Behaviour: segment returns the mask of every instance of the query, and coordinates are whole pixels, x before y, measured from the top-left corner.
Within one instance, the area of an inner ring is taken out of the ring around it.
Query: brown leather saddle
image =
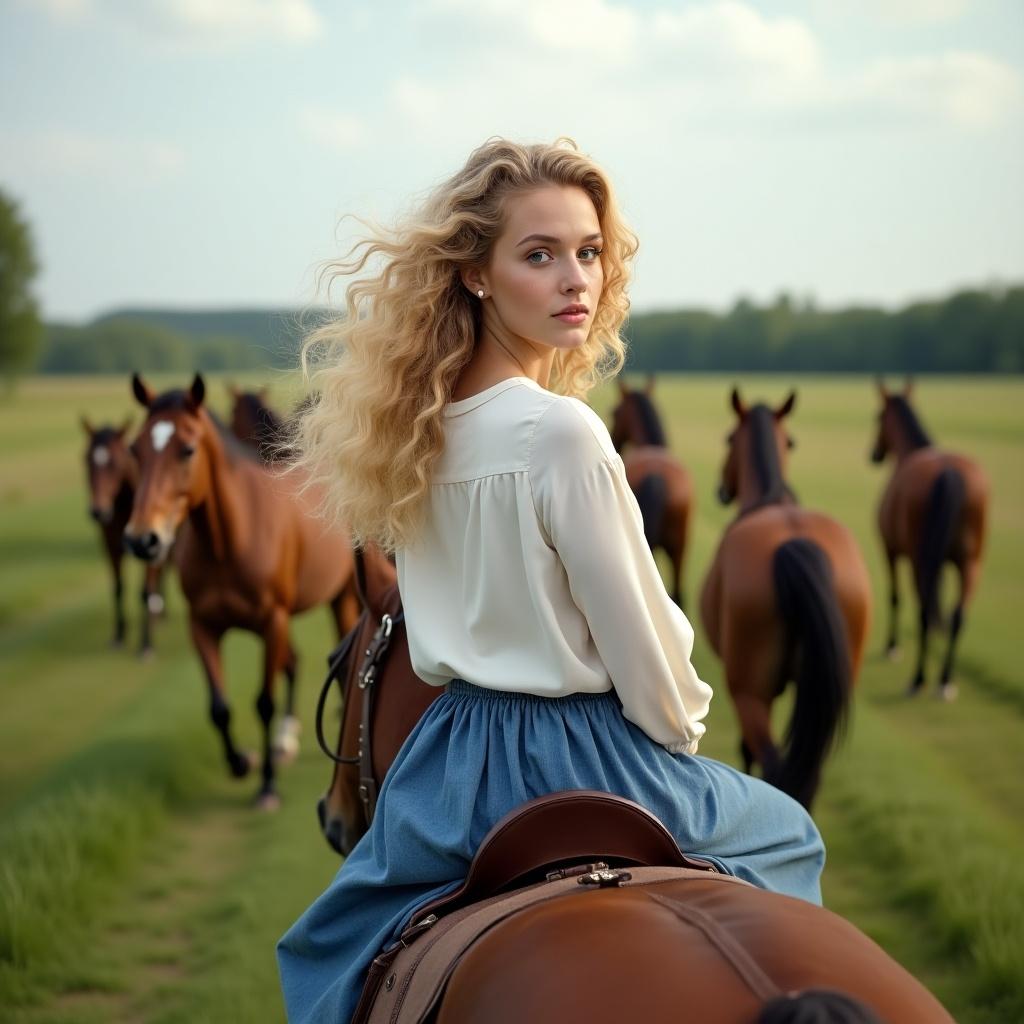
[[[510,812],[489,831],[476,854],[461,887],[418,908],[397,942],[374,959],[352,1024],[391,1017],[398,1009],[390,1007],[382,1018],[383,1004],[388,1004],[399,973],[404,974],[402,992],[407,992],[422,956],[409,962],[404,972],[395,962],[415,941],[437,927],[442,920],[447,925],[488,903],[501,903],[504,894],[534,886],[539,882],[575,884],[581,880],[592,885],[616,884],[623,876],[621,867],[662,867],[717,874],[715,864],[683,855],[671,834],[655,815],[631,800],[599,791],[580,790],[560,792],[536,798]],[[439,972],[435,963],[431,976],[418,986],[431,994],[431,1004],[439,998],[445,981],[476,934],[468,934]],[[555,889],[542,886],[538,898],[555,894]]]

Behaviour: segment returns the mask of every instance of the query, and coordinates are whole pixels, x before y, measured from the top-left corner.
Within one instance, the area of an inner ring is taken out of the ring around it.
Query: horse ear
[[[85,432],[86,436],[91,438],[94,435],[95,431],[88,418],[83,413],[79,418],[80,423],[84,432]]]
[[[616,378],[621,397],[625,397],[630,393],[624,379],[621,375]]]
[[[731,406],[737,415],[742,419],[746,417],[747,411],[743,403],[739,393],[738,387],[733,387],[731,394]]]
[[[125,417],[125,418],[121,426],[116,431],[117,435],[122,438],[128,433],[133,423],[133,417],[129,415]]]
[[[886,387],[883,377],[880,375],[875,378],[878,392],[883,402],[889,397],[889,393]]]
[[[201,374],[196,373],[189,392],[189,400],[193,410],[197,410],[202,406],[205,395],[205,384]]]
[[[647,396],[651,396],[653,394],[655,386],[655,378],[654,374],[649,374],[646,381],[645,388],[645,392]]]
[[[911,397],[914,385],[913,378],[909,375],[907,375],[904,382],[903,397],[908,399]]]
[[[139,404],[148,409],[151,405],[155,397],[154,392],[144,383],[140,374],[136,371],[132,377],[132,383],[133,393]]]
[[[797,394],[796,390],[794,389],[783,404],[775,412],[775,416],[776,420],[781,420],[790,414],[795,406]]]
[[[241,392],[239,388],[234,383],[229,381],[230,382],[225,382],[225,386],[230,398],[236,401],[240,398]]]
[[[257,397],[261,405],[266,406],[269,395],[269,391],[267,386],[261,386],[257,392]]]

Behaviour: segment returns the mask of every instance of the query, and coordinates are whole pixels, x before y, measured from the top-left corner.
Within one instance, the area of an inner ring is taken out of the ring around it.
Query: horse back
[[[690,473],[677,457],[666,448],[658,446],[641,446],[630,448],[623,456],[623,460],[627,481],[634,491],[643,479],[651,475],[658,475],[666,481],[669,506],[675,508],[689,506],[693,496],[693,485]]]
[[[714,1024],[754,1020],[764,1002],[776,994],[810,988],[838,989],[866,1002],[887,1020],[949,1024],[951,1019],[930,993],[877,945],[837,915],[806,902],[747,886],[729,885],[718,879],[691,877],[649,885],[573,894],[535,904],[491,928],[458,960],[436,1020],[440,1024],[485,1020],[493,1024],[571,1020],[673,1022],[684,1018]]]

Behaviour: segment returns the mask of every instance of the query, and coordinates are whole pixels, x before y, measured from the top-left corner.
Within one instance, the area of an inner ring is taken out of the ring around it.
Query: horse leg
[[[929,617],[927,607],[923,599],[920,603],[919,617],[918,652],[917,664],[914,675],[908,688],[907,695],[913,697],[919,693],[924,684],[926,655],[929,629]]]
[[[257,798],[257,805],[262,809],[268,810],[275,809],[279,804],[279,798],[276,792],[274,755],[271,726],[275,709],[273,690],[277,674],[285,668],[291,649],[288,633],[288,614],[285,608],[278,606],[273,611],[263,635],[264,645],[264,665],[262,687],[256,702],[256,710],[263,727],[262,783]]]
[[[740,750],[746,772],[750,774],[754,762],[760,764],[762,777],[768,782],[776,774],[780,763],[778,751],[771,735],[770,716],[770,705],[757,696],[733,693],[733,699],[737,712],[742,736]]]
[[[249,758],[238,751],[233,742],[230,731],[231,712],[224,696],[223,675],[220,645],[224,630],[212,628],[194,617],[190,617],[190,630],[192,639],[206,674],[209,690],[211,720],[221,735],[230,772],[235,778],[241,778],[248,774],[251,766]]]
[[[163,607],[163,599],[159,591],[160,568],[147,564],[144,569],[144,582],[141,594],[142,608],[142,626],[140,656],[147,657],[153,653],[152,632],[153,623],[157,615],[161,614]]]
[[[286,699],[285,714],[279,723],[274,742],[274,752],[280,761],[291,761],[297,756],[299,749],[299,737],[301,730],[301,723],[295,712],[295,704],[297,669],[297,656],[293,647],[289,644],[283,669],[286,680]]]
[[[896,553],[887,549],[886,554],[889,588],[889,627],[885,653],[886,657],[892,659],[898,654],[898,625],[899,603],[897,563]]]
[[[122,569],[122,562],[123,556],[121,550],[110,547],[110,555],[113,579],[113,591],[115,622],[114,634],[110,644],[117,649],[123,647],[126,633],[126,622],[124,610]]]
[[[976,577],[978,562],[957,563],[959,583],[958,599],[950,621],[948,646],[941,673],[939,695],[946,700],[953,700],[958,692],[956,686],[952,681],[955,650],[963,622],[963,614],[966,601],[972,591]]]
[[[685,532],[682,538],[670,538],[665,548],[669,556],[672,568],[672,581],[671,598],[680,608],[684,608],[684,596],[682,588],[683,562],[685,546]]]

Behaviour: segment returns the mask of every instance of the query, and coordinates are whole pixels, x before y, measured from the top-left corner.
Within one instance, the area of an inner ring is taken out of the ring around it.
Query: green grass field
[[[185,634],[183,602],[172,581],[156,659],[147,662],[107,646],[112,627],[107,573],[86,505],[79,413],[118,422],[132,407],[126,379],[28,379],[0,412],[0,775],[0,1017],[25,1024],[116,1021],[185,1022],[283,1019],[273,952],[276,939],[330,879],[340,863],[319,835],[313,806],[331,774],[311,735],[315,692],[332,638],[326,611],[296,621],[305,750],[281,775],[282,810],[267,816],[248,807],[257,782],[228,780],[206,711],[205,684]],[[867,464],[877,402],[869,380],[800,377],[790,478],[805,505],[835,514],[857,534],[873,575],[876,614],[849,738],[829,764],[815,814],[830,850],[824,883],[826,904],[859,925],[928,985],[963,1024],[1003,1024],[1024,1019],[1024,678],[1015,646],[1024,586],[1024,380],[926,379],[918,382],[918,411],[939,442],[978,457],[994,481],[990,541],[979,594],[964,627],[956,703],[901,697],[911,670],[913,606],[906,586],[903,661],[881,661],[883,589],[873,510],[888,470]],[[676,451],[693,469],[700,499],[686,577],[691,610],[722,526],[733,515],[712,500],[730,421],[726,397],[731,378],[662,379],[656,395]],[[225,659],[238,736],[249,748],[257,747],[258,644],[238,633],[226,643]],[[702,752],[736,764],[737,738],[731,705],[698,624],[696,664],[718,691]],[[746,399],[782,400],[790,381],[760,377],[742,382]],[[226,393],[215,381],[209,390],[214,407],[226,409]],[[130,594],[142,585],[138,565],[128,565]],[[294,392],[293,380],[277,378],[278,399]],[[614,394],[606,389],[594,404],[605,415]]]

